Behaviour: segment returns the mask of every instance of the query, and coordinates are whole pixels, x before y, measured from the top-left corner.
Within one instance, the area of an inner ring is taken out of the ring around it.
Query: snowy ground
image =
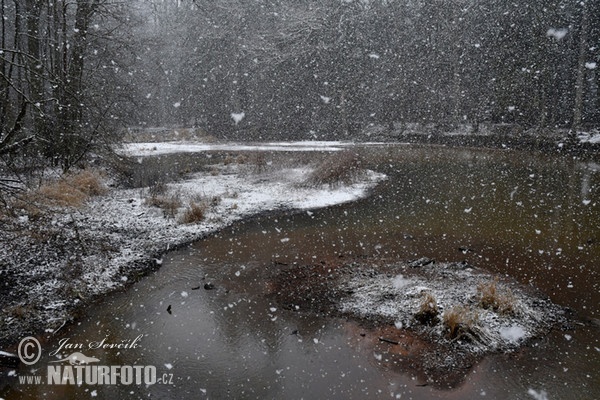
[[[35,219],[24,210],[20,216],[8,223],[9,228],[0,233],[0,277],[4,281],[0,291],[2,299],[2,314],[0,318],[0,344],[14,344],[19,338],[42,330],[50,334],[57,331],[88,303],[98,296],[123,287],[130,281],[158,266],[163,253],[179,245],[191,242],[243,218],[266,211],[289,209],[311,209],[350,201],[363,197],[384,175],[369,171],[353,185],[337,187],[307,187],[301,184],[311,171],[310,166],[271,168],[258,174],[246,165],[215,165],[212,173],[195,173],[186,180],[167,184],[168,193],[176,194],[182,203],[175,216],[167,216],[162,209],[147,205],[147,189],[112,189],[107,194],[94,198],[81,208],[55,208],[50,216]],[[189,202],[210,199],[210,205],[203,220],[197,223],[185,224],[179,220]],[[147,153],[142,145],[129,145],[127,152],[139,156]],[[168,152],[183,150],[181,143],[173,150],[172,144],[151,144]],[[192,147],[195,152],[201,148]]]
[[[492,275],[475,267],[460,263],[448,263],[438,264],[433,262],[423,265],[417,262],[412,265],[400,264],[393,269],[394,273],[375,273],[368,279],[359,276],[341,284],[340,289],[352,293],[339,304],[341,312],[359,316],[363,318],[392,321],[396,329],[412,328],[436,341],[444,341],[450,336],[444,315],[457,306],[465,318],[459,327],[462,331],[453,338],[463,349],[480,354],[492,352],[514,350],[531,340],[545,336],[556,323],[564,318],[564,311],[532,290],[510,281],[497,282]],[[493,283],[495,296],[505,296],[507,311],[481,306],[482,287],[488,287]],[[420,322],[418,316],[424,300],[430,301],[437,311],[435,321]]]
[[[585,143],[590,143],[595,144],[600,143],[600,132],[598,131],[593,131],[591,132],[582,132],[578,133],[578,138],[580,142]]]
[[[186,142],[128,143],[123,145],[122,152],[127,155],[138,156],[158,155],[165,154],[183,152],[220,151],[293,151],[297,152],[304,151],[339,151],[357,146],[352,142],[330,141],[301,141],[297,142],[267,142],[258,144],[220,143],[190,143]],[[373,146],[382,145],[382,143],[361,143],[361,146]]]

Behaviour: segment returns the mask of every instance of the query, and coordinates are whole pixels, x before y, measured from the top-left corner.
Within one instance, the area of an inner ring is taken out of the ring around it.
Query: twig
[[[393,341],[395,340],[385,338],[383,337],[379,337],[379,339],[380,341],[396,345],[400,344],[399,343],[398,341]]]

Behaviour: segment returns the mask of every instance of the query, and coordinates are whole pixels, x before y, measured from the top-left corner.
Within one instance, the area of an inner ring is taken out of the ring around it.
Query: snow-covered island
[[[340,259],[335,262],[310,265],[296,265],[283,268],[273,279],[273,296],[285,308],[295,312],[310,312],[346,319],[351,326],[348,330],[356,342],[361,342],[384,369],[414,374],[421,385],[444,389],[454,388],[460,385],[474,366],[487,355],[500,352],[509,353],[534,344],[547,336],[552,329],[568,327],[567,311],[552,302],[533,287],[520,284],[506,276],[500,277],[468,263],[440,263],[426,257],[410,261],[395,261],[377,258],[368,259]]]

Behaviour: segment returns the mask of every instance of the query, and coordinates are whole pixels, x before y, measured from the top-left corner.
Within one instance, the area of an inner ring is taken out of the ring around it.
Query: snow
[[[231,117],[234,121],[236,125],[241,122],[244,118],[245,117],[245,113],[243,112],[239,113],[231,113]]]
[[[394,288],[399,289],[400,289],[407,286],[411,283],[411,280],[407,279],[404,278],[403,275],[397,275],[397,276],[393,278],[392,285],[393,283]]]
[[[526,335],[525,331],[522,326],[516,325],[512,325],[514,326],[503,327],[499,329],[500,334],[502,338],[510,342],[516,343],[523,339]]]
[[[557,28],[559,29],[553,28],[549,28],[545,36],[552,37],[558,41],[562,40],[568,33],[568,29],[566,28]]]
[[[400,263],[391,265],[386,268],[403,273],[390,276],[386,273],[381,273],[374,269],[369,273],[346,278],[340,283],[340,290],[351,294],[342,299],[338,306],[341,313],[375,321],[389,321],[398,329],[413,329],[442,341],[447,340],[441,323],[431,327],[420,324],[414,317],[422,305],[425,293],[434,299],[441,319],[445,311],[457,306],[469,305],[476,318],[472,330],[475,340],[463,342],[465,349],[476,354],[498,351],[511,351],[545,331],[562,315],[561,309],[548,301],[528,294],[528,289],[522,288],[517,283],[497,283],[499,293],[510,292],[512,296],[513,312],[501,313],[478,305],[478,286],[493,281],[493,276],[482,270],[459,263],[433,263],[418,267],[411,266],[411,263]]]
[[[351,185],[335,187],[309,187],[301,184],[313,170],[309,167],[281,168],[268,168],[266,172],[256,173],[250,166],[234,164],[220,167],[221,174],[201,173],[190,175],[188,179],[167,184],[169,193],[177,193],[181,198],[183,206],[177,211],[181,214],[189,202],[200,197],[207,199],[219,198],[219,202],[209,208],[203,221],[192,224],[183,224],[176,218],[165,218],[162,210],[145,204],[144,189],[112,189],[107,194],[93,198],[82,208],[65,210],[57,209],[46,227],[61,228],[61,241],[76,247],[76,243],[86,243],[86,252],[81,254],[81,269],[76,278],[65,280],[64,268],[68,260],[61,261],[54,255],[44,256],[47,245],[42,243],[34,247],[23,237],[9,248],[0,248],[0,256],[7,258],[9,253],[15,261],[13,273],[25,275],[35,283],[21,292],[33,309],[40,310],[35,323],[41,329],[59,329],[65,321],[71,318],[71,312],[88,299],[126,286],[142,271],[162,264],[162,254],[180,245],[194,241],[244,218],[266,211],[298,209],[305,211],[351,201],[364,197],[385,176],[369,170],[362,179]],[[1,326],[7,327],[0,334],[10,335],[30,328],[17,328],[16,324],[27,323],[5,313],[0,318]],[[167,152],[186,150],[198,151],[203,145],[162,144],[162,149]],[[273,146],[283,149],[330,148],[329,144],[281,144]],[[126,150],[131,154],[147,154],[145,145],[133,144]],[[14,223],[24,229],[33,223],[25,218],[16,219]],[[228,145],[232,151],[252,147]],[[93,243],[102,243],[102,249],[94,248]],[[190,294],[180,291],[180,297],[184,299]],[[77,234],[69,227],[77,224]],[[39,254],[31,260],[29,253]],[[69,297],[69,292],[77,293],[75,297]]]
[[[144,143],[129,143],[124,145],[120,150],[121,154],[132,156],[139,156],[158,155],[178,153],[192,153],[210,151],[291,151],[295,152],[302,151],[327,151],[332,152],[354,147],[356,144],[351,142],[331,141],[303,141],[299,142],[270,142],[251,144],[227,143],[216,143],[218,144],[206,143],[172,142]],[[382,145],[382,143],[361,143],[361,146],[377,146]]]
[[[595,62],[587,62],[586,64],[585,62],[585,67],[588,69],[592,70],[597,68],[597,63]]]
[[[595,144],[600,143],[600,133],[596,131],[597,132],[585,133],[579,133],[578,136],[579,140],[584,143],[588,143]]]
[[[537,392],[536,390],[530,388],[527,393],[531,396],[536,400],[547,400],[549,399],[547,395],[546,391],[542,390],[539,391],[541,392]]]

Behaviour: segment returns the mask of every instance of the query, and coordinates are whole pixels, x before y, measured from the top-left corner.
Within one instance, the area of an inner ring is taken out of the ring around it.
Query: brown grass
[[[201,202],[199,203],[195,202],[191,202],[187,208],[181,218],[181,223],[188,224],[200,222],[204,220],[206,216],[206,212],[210,206],[205,202]]]
[[[259,152],[258,152],[251,155],[249,161],[254,167],[255,173],[262,173],[266,171],[268,163],[267,160],[265,153]]]
[[[455,306],[444,312],[443,317],[443,323],[446,329],[447,335],[450,338],[473,337],[473,329],[478,319],[478,315],[465,306]]]
[[[107,190],[106,186],[102,183],[102,178],[98,172],[89,170],[85,170],[75,174],[69,174],[54,182],[44,184],[34,193],[34,197],[43,202],[61,206],[74,207],[81,207],[90,197],[104,194]]]
[[[182,204],[179,194],[155,194],[150,196],[145,199],[145,204],[150,206],[157,207],[163,210],[164,216],[168,218],[174,218]]]
[[[481,307],[494,310],[496,312],[503,314],[510,314],[515,312],[515,299],[513,293],[508,289],[501,291],[498,287],[498,278],[493,279],[495,280],[479,284],[477,288],[477,293]]]
[[[440,321],[438,317],[439,313],[436,299],[431,293],[425,292],[422,296],[421,305],[420,303],[419,309],[415,315],[415,319],[420,322],[424,324],[433,325]]]
[[[162,181],[157,181],[148,187],[148,192],[149,196],[154,197],[161,196],[166,194],[168,190],[168,187],[166,183]]]
[[[30,305],[23,305],[19,304],[1,310],[7,315],[19,319],[26,319],[33,311],[33,307]]]
[[[316,168],[306,181],[307,186],[320,186],[322,185],[337,186],[341,184],[349,184],[355,181],[359,174],[363,171],[362,167],[363,161],[356,153],[349,151],[342,151],[334,153],[328,157],[319,165]]]

